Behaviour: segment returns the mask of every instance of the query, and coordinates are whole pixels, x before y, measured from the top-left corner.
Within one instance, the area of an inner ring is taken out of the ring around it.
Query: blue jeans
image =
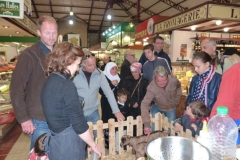
[[[162,113],[167,117],[169,122],[174,121],[176,118],[176,109],[174,109],[170,111],[163,111],[158,108],[158,106],[154,105],[152,105],[151,114],[152,112],[152,118],[154,118],[156,113],[161,113],[162,115]],[[153,122],[152,125],[152,131],[155,131],[155,126]]]
[[[42,121],[34,119],[32,119],[33,125],[34,125],[36,129],[34,130],[33,134],[30,135],[31,144],[30,145],[30,151],[34,146],[34,144],[38,137],[45,133],[49,132],[49,128],[47,123],[46,121]]]
[[[100,120],[100,116],[97,108],[96,110],[89,115],[85,117],[86,121],[88,122],[92,122],[93,124],[93,125],[97,123],[98,120]],[[94,136],[94,140],[97,136],[97,132],[95,131],[93,132]]]

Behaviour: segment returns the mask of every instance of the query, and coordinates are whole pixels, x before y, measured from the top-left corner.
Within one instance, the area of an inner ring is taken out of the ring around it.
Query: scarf
[[[111,62],[107,63],[103,72],[107,77],[110,81],[117,80],[118,80],[118,84],[120,82],[120,78],[119,78],[118,74],[114,75],[111,74],[110,71],[113,67],[117,66],[114,62]]]
[[[201,75],[199,75],[199,77],[196,83],[196,84],[193,95],[191,101],[200,101],[206,104],[204,105],[207,105],[207,96],[208,98],[207,92],[208,84],[211,80],[213,76],[215,73],[215,68],[212,64],[209,69],[204,73]]]

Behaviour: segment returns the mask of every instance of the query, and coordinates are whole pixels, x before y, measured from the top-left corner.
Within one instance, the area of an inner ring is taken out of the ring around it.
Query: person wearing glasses
[[[42,108],[40,97],[42,87],[47,77],[46,76],[44,71],[45,63],[45,58],[52,50],[55,43],[57,39],[58,31],[57,32],[58,27],[55,19],[49,16],[41,16],[37,21],[37,32],[40,37],[40,41],[39,41],[23,51],[20,55],[16,66],[13,72],[10,88],[10,96],[16,119],[21,125],[23,132],[30,135],[31,144],[30,145],[30,150],[32,149],[37,138],[44,133],[49,131],[48,125]]]
[[[88,122],[92,122],[94,125],[99,119],[100,121],[100,116],[98,111],[98,107],[100,103],[99,99],[98,101],[98,97],[99,89],[101,88],[109,103],[111,107],[112,112],[117,119],[120,120],[124,120],[125,118],[121,113],[116,102],[114,95],[104,74],[100,69],[96,67],[96,58],[90,54],[86,54],[82,61],[81,67],[78,74],[75,77],[73,81],[77,89],[77,90],[79,97],[83,97],[85,102],[85,104],[83,108],[84,114],[85,117]],[[96,131],[94,131],[94,137],[96,137]]]
[[[74,159],[81,160],[85,159],[85,151],[86,143],[90,146],[92,150],[101,156],[100,146],[96,145],[90,133],[88,125],[86,121],[83,113],[83,109],[78,97],[77,90],[71,79],[79,69],[82,58],[84,54],[80,47],[74,45],[68,42],[62,42],[55,47],[51,54],[48,55],[46,59],[46,73],[48,77],[43,86],[41,96],[41,100],[43,108],[44,113],[46,117],[51,132],[49,137],[49,159],[55,160],[66,159],[72,160]]]
[[[129,49],[127,49],[124,54],[124,60],[121,66],[120,77],[121,79],[125,79],[126,77],[131,76],[131,74],[130,67],[133,62],[135,62],[135,54],[133,50]]]

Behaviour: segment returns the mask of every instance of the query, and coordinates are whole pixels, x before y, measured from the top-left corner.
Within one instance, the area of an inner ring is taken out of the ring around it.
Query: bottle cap
[[[228,114],[228,108],[223,106],[219,106],[218,108],[217,106],[217,114],[221,114],[226,115]]]

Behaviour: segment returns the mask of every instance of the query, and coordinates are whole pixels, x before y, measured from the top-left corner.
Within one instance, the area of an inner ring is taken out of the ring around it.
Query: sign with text
[[[23,19],[24,11],[24,0],[5,0],[7,1],[1,0],[0,3],[0,17],[1,17],[18,18]]]
[[[223,19],[236,20],[240,20],[240,9],[239,7],[220,5],[215,4],[211,4],[209,5],[208,14],[208,18],[216,18]],[[222,12],[219,12],[220,11]]]
[[[135,27],[135,39],[136,41],[140,41],[144,38],[149,37],[155,34],[153,32],[154,23],[161,21],[169,17],[165,16],[157,16],[157,15],[152,17],[147,20],[146,20],[139,24]]]
[[[203,19],[207,18],[207,5],[204,5],[199,7],[184,13],[179,15],[175,16],[174,17],[161,22],[155,24],[154,27],[154,31],[155,35],[157,33],[166,31],[174,28],[177,27],[185,25],[189,23],[192,23],[200,20]]]

